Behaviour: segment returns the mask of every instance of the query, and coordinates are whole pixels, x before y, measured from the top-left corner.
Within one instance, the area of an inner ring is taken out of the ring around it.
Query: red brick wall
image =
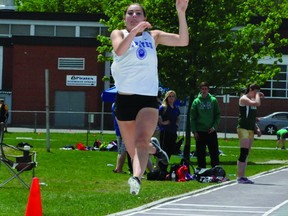
[[[3,47],[3,68],[2,85],[2,90],[7,91],[11,91],[12,89],[12,76],[11,76],[13,69],[13,47],[9,46],[10,47]]]
[[[54,107],[54,101],[55,91],[85,91],[86,95],[86,103],[85,107],[87,112],[101,112],[101,94],[103,90],[103,83],[101,79],[104,75],[104,63],[97,63],[97,53],[95,47],[86,47],[76,46],[72,47],[58,46],[14,45],[13,50],[14,54],[13,59],[13,69],[12,73],[13,79],[13,105],[12,110],[43,111],[45,111],[45,69],[49,69],[50,105],[50,110],[53,111]],[[97,75],[97,87],[84,87],[66,86],[66,75]],[[67,70],[58,70],[58,57],[85,58],[85,71]],[[17,115],[13,114],[13,122],[17,121]],[[20,118],[24,121],[23,117]],[[31,122],[31,116],[29,118]]]

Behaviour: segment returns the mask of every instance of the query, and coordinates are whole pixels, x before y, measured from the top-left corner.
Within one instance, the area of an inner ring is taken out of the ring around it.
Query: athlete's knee
[[[135,147],[138,148],[142,148],[140,149],[144,148],[148,148],[148,146],[150,142],[151,141],[146,138],[147,137],[140,136],[135,140]]]
[[[246,162],[246,160],[249,154],[249,149],[247,148],[240,148],[240,155],[238,160],[241,162]]]

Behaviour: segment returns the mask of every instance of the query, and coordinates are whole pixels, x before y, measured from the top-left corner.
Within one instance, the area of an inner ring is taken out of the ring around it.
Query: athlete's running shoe
[[[130,177],[128,181],[128,183],[130,187],[130,194],[135,195],[137,195],[139,193],[140,189],[141,182],[140,181],[138,178],[133,176],[134,177]]]
[[[240,184],[254,184],[254,182],[245,177],[241,177],[237,179],[237,182]]]
[[[156,148],[156,153],[153,155],[156,156],[158,158],[159,162],[160,162],[164,165],[168,165],[169,163],[169,158],[165,151],[162,150],[159,143],[158,139],[154,137],[152,137],[151,140],[152,145]]]

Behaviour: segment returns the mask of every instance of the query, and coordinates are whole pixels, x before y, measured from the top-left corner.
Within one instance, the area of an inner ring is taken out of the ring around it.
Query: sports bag
[[[166,180],[166,178],[167,172],[163,170],[159,169],[160,170],[154,170],[151,172],[147,173],[147,180],[152,180],[161,181]]]
[[[226,173],[224,169],[220,166],[215,166],[215,167],[208,169],[204,169],[196,170],[195,172],[196,180],[202,183],[207,182],[219,182],[224,180],[226,175]]]

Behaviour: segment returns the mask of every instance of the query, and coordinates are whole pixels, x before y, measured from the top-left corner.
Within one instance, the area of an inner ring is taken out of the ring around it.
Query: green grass
[[[138,196],[133,196],[129,194],[129,189],[127,183],[129,175],[115,174],[112,171],[113,167],[107,165],[111,164],[115,165],[117,153],[105,151],[70,151],[60,150],[60,148],[66,145],[76,145],[79,141],[87,146],[87,134],[83,133],[50,133],[50,153],[46,149],[46,133],[6,133],[4,143],[15,145],[23,141],[27,142],[33,146],[33,150],[37,151],[37,156],[38,166],[35,171],[36,175],[41,182],[45,182],[48,186],[41,186],[41,195],[43,215],[48,216],[84,216],[105,215],[129,209],[158,200],[162,198],[173,196],[193,191],[205,187],[212,185],[210,183],[204,184],[193,181],[178,183],[167,181],[151,181],[143,180],[141,190]],[[265,164],[265,162],[275,160],[287,161],[287,151],[274,150],[276,141],[259,140],[255,140],[251,154],[249,157],[249,164],[247,170],[247,177],[258,173],[283,166],[281,163],[271,163]],[[6,185],[0,188],[0,216],[23,216],[25,212],[29,194],[29,190],[25,189],[17,180],[13,180]],[[220,139],[220,149],[226,154],[220,157],[221,163],[230,179],[235,179],[236,169],[236,163],[238,156],[239,148],[237,139],[224,140]],[[9,176],[8,170],[4,166],[0,166],[0,180],[2,181]],[[88,145],[92,145],[96,138],[99,139],[100,135],[89,134],[88,139]],[[115,134],[104,134],[103,138],[106,143],[115,139]],[[26,172],[21,175],[29,182],[31,178],[31,172]],[[173,155],[170,163],[178,163],[180,158]],[[195,165],[196,158],[190,159]],[[271,148],[269,149],[259,149],[258,147]],[[194,150],[193,144],[190,150]],[[126,163],[124,169],[128,169]],[[207,156],[207,161],[209,164],[209,159]]]

